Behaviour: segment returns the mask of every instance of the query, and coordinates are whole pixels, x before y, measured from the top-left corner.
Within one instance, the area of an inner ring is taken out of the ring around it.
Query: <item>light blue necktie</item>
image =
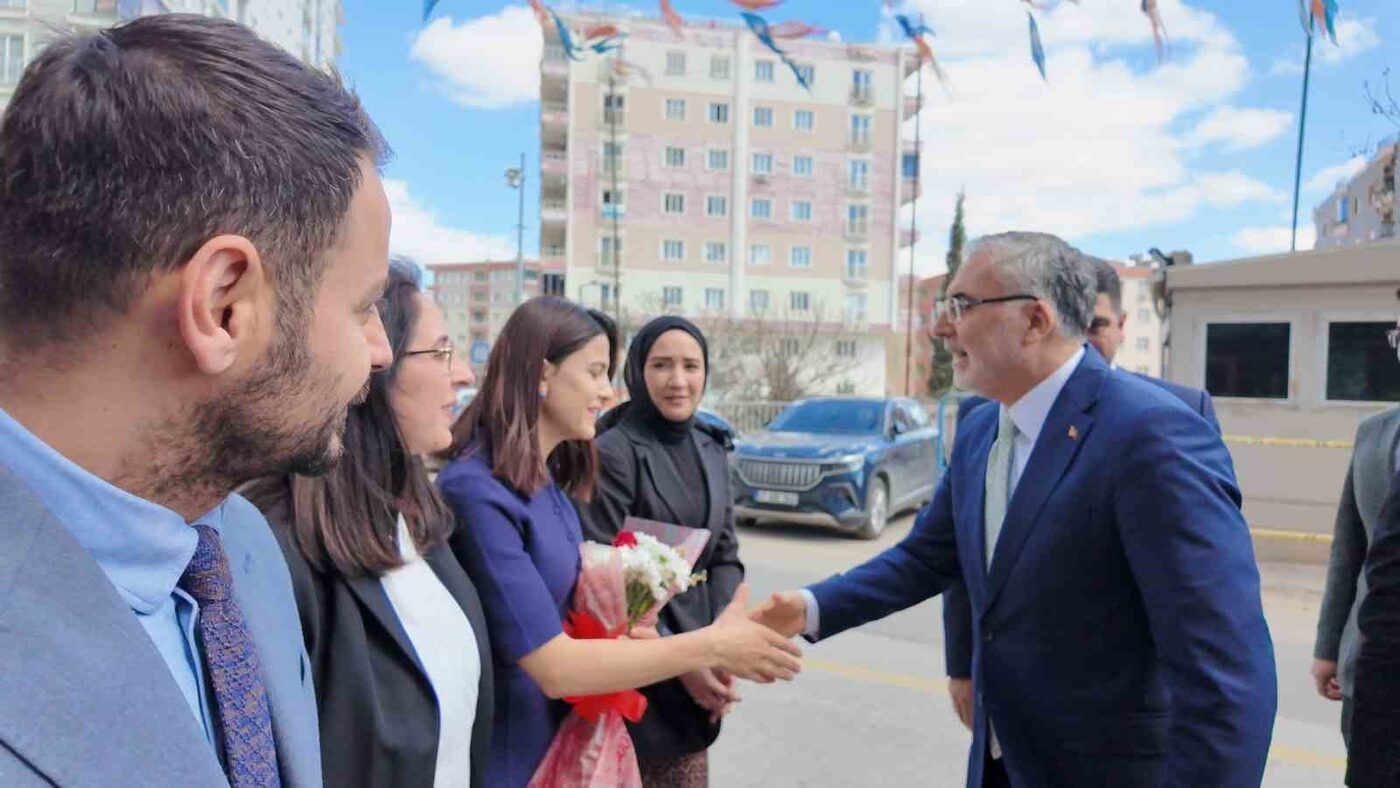
[[[990,569],[997,541],[1002,529],[1010,496],[1012,461],[1015,436],[1017,431],[1008,409],[1001,405],[997,436],[989,454],[985,487],[984,523],[986,542],[985,551],[987,567]]]

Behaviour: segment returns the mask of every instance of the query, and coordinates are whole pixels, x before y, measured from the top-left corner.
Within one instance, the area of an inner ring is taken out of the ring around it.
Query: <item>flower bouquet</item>
[[[661,609],[671,599],[705,578],[691,573],[709,539],[709,531],[629,517],[611,546],[586,541],[580,548],[581,564],[570,613],[564,625],[565,632],[575,639],[616,639],[636,626],[653,626]],[[600,695],[564,698],[573,706],[529,784],[530,788],[582,788],[586,786],[617,786],[621,788],[640,788],[641,781],[633,745],[623,720],[639,721],[646,710],[646,698],[634,689]]]

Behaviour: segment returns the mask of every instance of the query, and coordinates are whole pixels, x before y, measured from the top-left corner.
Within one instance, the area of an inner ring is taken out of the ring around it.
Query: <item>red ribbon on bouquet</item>
[[[617,692],[584,696],[571,696],[563,698],[582,717],[590,721],[598,719],[604,712],[614,711],[631,722],[638,722],[644,714],[648,703],[646,697],[636,690],[625,690]],[[593,639],[617,639],[626,632],[625,625],[611,632],[591,614],[581,611],[570,611],[564,624],[564,632],[572,638],[584,640]]]

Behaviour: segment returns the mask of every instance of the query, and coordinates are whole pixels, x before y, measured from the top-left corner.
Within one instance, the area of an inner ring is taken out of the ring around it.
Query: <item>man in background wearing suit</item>
[[[1400,784],[1400,658],[1400,469],[1392,471],[1370,538],[1370,547],[1365,556],[1363,582],[1357,590],[1355,663],[1352,681],[1352,710],[1349,725],[1347,784],[1356,788],[1388,788]],[[1359,462],[1380,465],[1394,459],[1400,466],[1400,458],[1384,453],[1363,458],[1359,437],[1353,461],[1358,486],[1361,480]],[[1388,341],[1400,357],[1400,320],[1388,334]]]
[[[1381,512],[1392,477],[1400,467],[1400,408],[1392,408],[1362,421],[1357,430],[1352,457],[1345,478],[1335,521],[1331,555],[1320,613],[1311,672],[1319,694],[1328,700],[1341,701],[1341,729],[1344,740],[1350,745],[1350,722],[1353,711],[1353,683],[1359,646],[1357,612],[1366,598],[1368,586],[1362,570],[1367,559],[1368,547],[1377,538]]]
[[[347,406],[391,355],[375,306],[387,275],[388,205],[377,171],[383,144],[356,99],[331,75],[312,69],[233,21],[161,14],[49,45],[29,64],[0,123],[0,699],[0,786],[321,786],[315,699],[286,563],[264,518],[232,489],[249,478],[292,471],[316,473],[338,460]]]
[[[971,729],[972,721],[973,695],[971,676],[972,633],[970,608],[966,590],[959,581],[944,591],[943,620],[945,635],[945,666],[949,680],[949,692],[955,712],[964,724]],[[1124,338],[1123,329],[1128,316],[1122,307],[1122,283],[1119,275],[1112,265],[1102,259],[1085,257],[1094,272],[1096,294],[1092,319],[1088,332],[1088,342],[1116,369],[1115,358]],[[1205,391],[1138,373],[1131,373],[1148,382],[1165,389],[1203,417],[1218,433],[1220,429],[1211,398]],[[957,418],[959,425],[967,412],[988,400],[974,395],[964,398],[959,404]]]
[[[1134,376],[1116,373],[1083,343],[1094,301],[1094,275],[1079,253],[1056,237],[1034,233],[1007,233],[977,240],[936,311],[935,334],[944,340],[954,360],[954,383],[997,402],[972,410],[957,433],[950,466],[907,538],[859,567],[801,590],[776,593],[753,616],[776,630],[820,640],[919,603],[962,577],[972,603],[974,719],[968,786],[1115,785],[1257,786],[1262,779],[1277,703],[1272,644],[1262,610],[1258,574],[1229,456],[1216,429],[1170,394]]]

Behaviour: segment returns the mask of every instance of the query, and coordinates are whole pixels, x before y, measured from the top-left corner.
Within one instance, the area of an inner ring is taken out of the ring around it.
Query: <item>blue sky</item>
[[[896,6],[924,16],[938,34],[933,46],[950,80],[946,92],[934,90],[922,118],[925,195],[918,207],[921,273],[941,271],[944,239],[957,189],[966,189],[969,233],[1030,228],[1055,232],[1099,256],[1122,257],[1151,247],[1192,249],[1199,262],[1287,249],[1304,39],[1293,0],[1160,0],[1171,51],[1165,63],[1157,64],[1148,24],[1134,0],[1082,0],[1037,13],[1048,56],[1048,81],[1040,81],[1027,52],[1025,4],[1016,0],[905,0]],[[418,0],[344,0],[343,55],[338,62],[397,152],[385,175],[395,210],[394,248],[427,262],[515,254],[516,192],[506,187],[501,172],[527,155],[526,252],[535,252],[538,31],[524,1],[441,0],[430,24],[424,26]],[[1392,86],[1400,94],[1400,19],[1395,0],[1341,0],[1338,47],[1319,38],[1315,48],[1304,162],[1300,245],[1311,244],[1311,210],[1365,147],[1400,129],[1371,114],[1362,85],[1379,83],[1387,66],[1397,71]],[[845,41],[889,40],[892,25],[879,0],[785,0],[770,19],[800,19],[837,31]],[[682,15],[737,18],[737,7],[717,0],[673,0]],[[580,7],[656,10],[652,3],[577,3]]]

